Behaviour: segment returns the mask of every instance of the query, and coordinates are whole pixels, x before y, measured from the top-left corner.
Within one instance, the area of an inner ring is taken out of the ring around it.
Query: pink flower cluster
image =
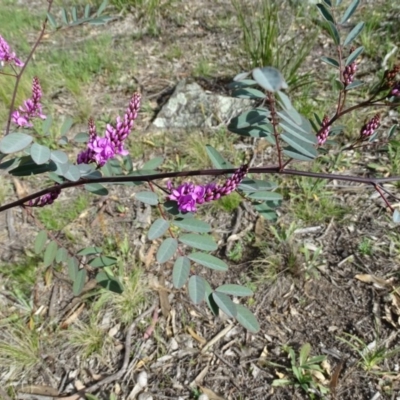
[[[243,165],[233,174],[231,178],[228,178],[222,186],[215,183],[211,183],[204,185],[195,185],[191,183],[185,183],[176,188],[173,187],[171,182],[168,182],[168,188],[170,191],[169,200],[176,201],[178,205],[178,209],[183,212],[196,212],[197,210],[196,206],[210,201],[216,200],[223,196],[227,195],[236,189],[247,173],[248,169],[248,165]]]
[[[22,127],[32,127],[31,119],[36,118],[46,119],[46,116],[42,112],[42,106],[40,102],[42,96],[42,92],[39,80],[37,77],[34,77],[32,87],[32,98],[25,100],[24,105],[19,107],[20,108],[12,113],[12,120],[17,126]]]
[[[13,63],[17,66],[19,67],[23,67],[25,65],[24,64],[21,60],[17,58],[15,52],[10,51],[10,47],[3,37],[0,34],[0,62],[2,66],[6,63]]]
[[[86,164],[94,162],[100,167],[104,165],[108,160],[118,155],[127,155],[128,151],[124,147],[124,140],[126,139],[133,127],[134,121],[137,117],[140,108],[141,94],[135,93],[132,98],[124,116],[122,120],[118,115],[115,127],[107,123],[105,136],[101,137],[97,135],[96,128],[93,120],[89,119],[89,141],[87,145],[87,149],[78,154],[77,161],[78,164]]]
[[[376,114],[369,122],[364,125],[363,126],[360,131],[360,139],[366,139],[371,136],[372,136],[375,131],[379,128],[380,124],[380,114]]]
[[[317,139],[318,143],[319,146],[323,145],[326,141],[328,137],[330,130],[330,126],[328,125],[329,121],[329,117],[326,115],[325,115],[322,121],[322,125],[320,130],[317,135]]]

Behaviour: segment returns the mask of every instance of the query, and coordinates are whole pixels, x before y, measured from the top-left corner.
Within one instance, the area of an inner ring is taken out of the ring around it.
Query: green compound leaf
[[[214,316],[218,316],[219,312],[219,309],[212,296],[213,292],[213,291],[209,283],[205,280],[205,300],[209,308],[210,309]]]
[[[102,268],[108,266],[115,265],[117,261],[116,257],[100,256],[89,261],[88,264],[94,268]]]
[[[177,219],[172,223],[182,229],[189,231],[200,233],[206,233],[211,231],[211,226],[207,223],[203,221],[198,220],[194,218],[184,218],[180,219]]]
[[[75,7],[76,6],[72,7],[71,11],[71,15],[74,22],[78,20],[77,12],[77,8]]]
[[[58,248],[58,246],[56,242],[55,241],[51,241],[47,246],[45,251],[44,258],[44,267],[47,267],[51,265],[55,259]]]
[[[285,121],[280,123],[285,123],[285,122],[290,125],[294,128],[299,132],[303,132],[306,135],[310,133],[311,131],[311,127],[309,121],[296,112],[297,113],[293,113],[293,109],[289,111],[286,110],[276,113]]]
[[[100,247],[96,247],[90,246],[92,247],[87,247],[81,250],[77,253],[78,256],[82,256],[93,255],[98,254],[102,252],[102,248]]]
[[[146,204],[153,205],[153,206],[158,204],[158,197],[154,192],[146,191],[142,191],[137,193],[136,193],[135,197],[140,201]]]
[[[98,183],[92,183],[90,184],[85,184],[84,187],[87,191],[97,195],[104,196],[109,194],[108,189],[106,188],[102,185]]]
[[[326,21],[334,23],[335,22],[333,17],[330,12],[322,3],[319,3],[316,5],[319,11],[322,16]]]
[[[254,209],[263,217],[267,220],[275,222],[277,220],[278,216],[276,212],[270,207],[266,203],[262,203],[262,204],[253,205]]]
[[[56,165],[53,163],[38,165],[32,160],[30,156],[24,157],[19,157],[20,164],[19,166],[9,171],[10,174],[14,176],[28,176],[32,175],[41,174],[45,172],[54,171],[57,169]]]
[[[66,262],[68,258],[68,251],[64,248],[60,248],[57,250],[56,257],[56,262],[59,263]]]
[[[364,83],[364,82],[357,80],[354,81],[347,86],[346,87],[345,89],[346,91],[357,88],[358,87],[363,85]]]
[[[345,65],[347,66],[354,62],[357,57],[364,51],[364,47],[362,46],[361,46],[357,48],[347,57]]]
[[[327,64],[336,68],[339,68],[339,62],[337,60],[330,57],[326,57],[324,56],[320,58],[320,59]]]
[[[216,289],[217,292],[223,293],[240,297],[245,296],[251,296],[253,295],[253,291],[252,291],[246,287],[240,285],[234,284],[224,284]]]
[[[285,142],[290,145],[290,147],[294,149],[299,153],[309,158],[313,159],[317,157],[318,153],[314,146],[311,145],[298,138],[298,136],[295,136],[290,133],[286,132],[285,132],[279,136]]]
[[[62,20],[65,25],[68,25],[69,23],[68,14],[65,8],[61,8],[61,14]]]
[[[144,170],[154,170],[158,168],[164,162],[164,158],[162,157],[156,157],[146,162],[141,169]]]
[[[284,154],[291,158],[302,161],[312,161],[317,157],[310,157],[305,155],[301,152],[294,148],[290,146],[287,146],[283,151]]]
[[[247,178],[245,178],[238,187],[241,191],[246,192],[250,192],[252,193],[261,190],[272,190],[276,189],[278,185],[276,183],[267,181],[259,180],[255,180]]]
[[[273,93],[278,91],[282,89],[287,89],[288,86],[285,80],[279,70],[273,67],[263,67],[261,68],[256,68],[252,71],[252,75],[255,81],[264,89],[268,91]]]
[[[33,140],[32,136],[22,133],[15,132],[17,133],[12,133],[6,136],[0,140],[0,152],[4,154],[9,154],[21,151],[27,147],[31,144]]]
[[[237,315],[236,316],[237,321],[246,329],[253,333],[257,333],[260,329],[260,326],[256,318],[252,312],[242,305],[240,304],[236,304]]]
[[[219,271],[227,271],[228,269],[228,265],[223,261],[216,257],[209,254],[198,252],[196,252],[189,255],[188,254],[188,258],[193,261],[208,268]]]
[[[223,169],[234,168],[234,167],[230,162],[226,161],[216,149],[209,145],[206,145],[206,150],[209,157],[212,163],[215,167],[219,169]]]
[[[267,97],[264,93],[257,89],[248,87],[249,88],[243,88],[236,90],[232,93],[232,96],[237,98],[254,99],[264,99]]]
[[[106,272],[102,271],[96,275],[96,280],[103,288],[115,293],[120,294],[123,292],[123,287],[121,283],[115,278],[109,275]]]
[[[78,167],[75,165],[69,164],[67,172],[62,175],[68,180],[74,182],[78,181],[81,177],[80,171]]]
[[[292,126],[294,125],[288,124],[284,121],[283,121],[279,123],[279,126],[285,130],[285,133],[287,133],[295,137],[301,142],[305,142],[311,144],[316,144],[317,140],[315,134],[306,133],[298,127],[297,127]]]
[[[195,275],[191,277],[190,278],[188,284],[188,289],[189,295],[194,304],[198,304],[202,301],[204,300],[205,294],[205,281],[202,277]]]
[[[340,45],[340,36],[338,31],[336,27],[333,23],[328,21],[324,26],[325,26],[326,30],[336,45]]]
[[[343,15],[342,19],[341,19],[340,23],[343,24],[351,17],[356,10],[360,2],[360,0],[353,0],[351,4],[348,7]]]
[[[202,250],[208,251],[212,251],[217,250],[218,246],[215,242],[212,236],[207,235],[191,234],[184,234],[179,237],[180,242],[192,247]]]
[[[78,143],[84,143],[88,142],[89,138],[89,136],[86,132],[83,132],[76,134],[74,138],[72,140]]]
[[[149,240],[154,240],[162,236],[168,229],[170,225],[169,222],[161,218],[158,219],[152,224],[148,232],[148,236]]]
[[[176,239],[172,238],[166,238],[162,243],[159,248],[157,252],[156,258],[159,263],[163,263],[169,260],[175,253],[178,247],[178,243]]]
[[[76,296],[80,295],[85,284],[87,273],[85,269],[82,269],[77,272],[73,285],[73,294]]]
[[[282,196],[280,193],[267,191],[257,191],[259,192],[255,192],[248,195],[248,197],[254,200],[262,200],[266,201],[267,200],[278,201],[282,200]]]
[[[218,307],[227,315],[230,317],[235,318],[237,314],[237,309],[235,304],[230,298],[230,297],[223,293],[215,292],[212,295],[213,298]]]
[[[90,16],[90,12],[91,8],[89,4],[88,3],[85,7],[84,16],[85,18],[89,18]]]
[[[55,163],[60,164],[67,164],[68,162],[68,157],[66,153],[60,150],[54,150],[56,151],[51,151],[51,155],[50,157]]]
[[[96,16],[99,17],[100,17],[103,12],[107,6],[108,4],[108,0],[103,0],[103,1],[99,7],[96,13]]]
[[[48,237],[47,234],[48,233],[44,230],[43,230],[39,232],[36,237],[34,247],[34,251],[36,254],[40,254],[44,248]]]
[[[48,20],[50,24],[53,29],[57,29],[58,25],[53,15],[49,13],[47,13],[47,20]]]
[[[74,282],[78,273],[79,269],[79,262],[77,258],[75,257],[69,257],[67,261],[68,273],[69,276],[72,281]]]
[[[73,119],[69,117],[66,117],[64,120],[62,125],[60,129],[60,135],[62,136],[67,134],[71,128],[73,124]]]
[[[365,23],[363,22],[359,22],[350,32],[347,36],[343,44],[345,46],[349,45],[352,41],[356,39],[363,29],[365,25]]]
[[[185,257],[178,257],[174,263],[173,272],[172,279],[173,277],[173,283],[174,287],[178,289],[182,288],[185,284],[189,277],[190,269],[190,262],[189,258]]]
[[[34,162],[39,165],[47,163],[50,159],[51,154],[51,150],[48,147],[35,143],[31,146],[30,150],[30,154]]]

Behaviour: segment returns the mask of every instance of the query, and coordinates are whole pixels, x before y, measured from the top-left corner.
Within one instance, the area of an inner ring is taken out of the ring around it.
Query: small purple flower
[[[168,181],[167,187],[171,192],[167,199],[175,201],[178,203],[178,209],[183,212],[196,212],[197,210],[196,205],[215,200],[230,193],[235,190],[247,173],[248,169],[248,165],[243,165],[233,174],[231,178],[228,178],[222,186],[215,183],[210,183],[203,186],[201,185],[195,185],[191,183],[184,183],[177,188],[173,188],[172,183]]]
[[[357,66],[356,62],[354,62],[347,66],[346,66],[343,72],[343,82],[346,87],[351,84],[354,80],[354,77],[357,70]]]
[[[396,82],[392,88],[389,94],[389,96],[400,97],[400,82]]]
[[[19,127],[25,127],[29,128],[33,126],[30,119],[37,118],[46,119],[46,116],[42,112],[42,106],[40,102],[42,96],[42,92],[39,80],[36,76],[35,78],[34,76],[32,86],[32,98],[28,99],[24,101],[24,105],[19,107],[20,108],[12,113],[12,121]]]
[[[352,63],[346,66],[345,67],[343,73],[343,77],[342,81],[345,87],[346,87],[351,84],[354,80],[354,77],[358,67],[356,61],[353,61]],[[350,55],[354,50],[353,46],[350,50]]]
[[[325,115],[322,121],[321,129],[320,130],[317,135],[317,139],[318,143],[319,146],[323,145],[326,141],[329,135],[330,131],[330,126],[328,125],[329,121],[329,117],[326,115]]]
[[[33,200],[30,200],[27,206],[32,207],[44,207],[44,206],[52,204],[58,197],[61,192],[61,188],[57,188],[51,192]]]
[[[380,124],[380,114],[376,114],[370,121],[363,125],[360,131],[360,136],[358,137],[362,140],[364,140],[368,138],[373,135],[375,131],[379,128]]]
[[[21,60],[17,58],[15,52],[12,52],[8,44],[2,36],[0,34],[0,62],[3,66],[5,62],[6,63],[9,63],[13,62],[16,66],[21,67],[25,66],[24,65],[24,64]]]
[[[204,187],[190,183],[185,183],[176,188],[172,188],[172,184],[168,184],[171,189],[171,193],[169,196],[169,200],[177,201],[179,210],[185,212],[197,212],[196,203],[200,204],[204,201],[203,199],[205,191],[204,192]]]
[[[77,164],[95,162],[100,167],[104,165],[108,160],[118,155],[126,156],[129,152],[124,147],[124,140],[127,138],[133,127],[134,121],[137,117],[140,108],[141,94],[135,93],[132,98],[124,116],[122,120],[118,115],[116,122],[116,126],[107,123],[105,135],[104,137],[99,137],[96,132],[96,128],[92,119],[89,120],[89,141],[87,147],[87,149],[78,154],[77,160]]]

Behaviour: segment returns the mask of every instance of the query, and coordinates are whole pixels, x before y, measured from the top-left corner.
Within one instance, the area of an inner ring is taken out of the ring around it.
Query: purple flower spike
[[[44,206],[52,204],[58,197],[61,192],[60,188],[57,189],[47,194],[33,200],[30,200],[27,206],[32,207],[44,207]]]
[[[97,135],[95,125],[92,119],[89,120],[89,141],[87,147],[87,149],[78,154],[77,161],[78,164],[95,162],[100,167],[104,165],[109,159],[113,158],[117,155],[125,156],[129,153],[124,147],[124,140],[127,138],[133,127],[134,121],[137,117],[140,108],[141,94],[135,93],[132,98],[123,118],[117,117],[116,123],[115,127],[107,123],[105,137],[100,137]]]
[[[11,51],[9,45],[5,40],[0,34],[0,62],[2,66],[6,63],[11,63],[13,62],[16,66],[21,67],[25,66],[24,65],[24,64],[21,60],[16,57],[15,53]]]
[[[134,120],[137,118],[138,112],[140,108],[141,95],[137,93],[133,95],[122,121],[118,116],[115,127],[108,124],[106,128],[106,132],[105,136],[112,142],[116,152],[116,154],[125,155],[129,153],[123,147],[124,143],[122,142],[127,138],[133,127]]]
[[[46,116],[42,112],[42,106],[40,102],[42,96],[42,92],[39,80],[37,77],[34,77],[32,87],[32,98],[25,101],[23,106],[20,106],[18,110],[15,110],[12,114],[12,121],[19,127],[25,127],[29,128],[33,126],[30,119],[37,118],[46,119]]]
[[[346,66],[345,67],[343,73],[343,77],[342,81],[345,87],[346,87],[351,84],[354,80],[354,77],[358,67],[356,61],[353,61],[352,63]],[[350,50],[350,55],[354,50],[353,46]]]
[[[364,125],[363,126],[360,131],[360,137],[358,137],[362,140],[364,140],[368,138],[373,135],[375,131],[379,128],[380,124],[380,114],[376,114],[369,122]]]
[[[328,125],[329,121],[329,117],[326,115],[325,115],[322,121],[322,124],[321,129],[317,135],[317,139],[318,143],[319,146],[323,145],[326,141],[328,137],[330,130],[330,126]]]
[[[197,210],[196,205],[215,200],[230,193],[235,190],[247,173],[248,169],[248,165],[243,165],[221,186],[215,183],[210,183],[203,186],[190,183],[184,183],[175,189],[169,181],[166,187],[172,192],[168,197],[169,200],[177,201],[178,205],[178,209],[183,212],[196,212]]]

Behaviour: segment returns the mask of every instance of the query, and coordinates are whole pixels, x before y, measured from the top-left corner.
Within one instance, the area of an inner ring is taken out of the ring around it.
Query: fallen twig
[[[122,378],[128,366],[130,354],[132,337],[133,332],[136,327],[137,323],[142,319],[153,312],[158,304],[154,304],[154,305],[140,315],[133,321],[128,330],[126,335],[125,346],[125,353],[123,363],[119,371],[114,374],[109,376],[90,386],[81,390],[74,394],[66,397],[59,397],[60,399],[65,400],[77,400],[82,397],[83,397],[85,393],[89,393],[93,392],[97,390],[101,387]]]

